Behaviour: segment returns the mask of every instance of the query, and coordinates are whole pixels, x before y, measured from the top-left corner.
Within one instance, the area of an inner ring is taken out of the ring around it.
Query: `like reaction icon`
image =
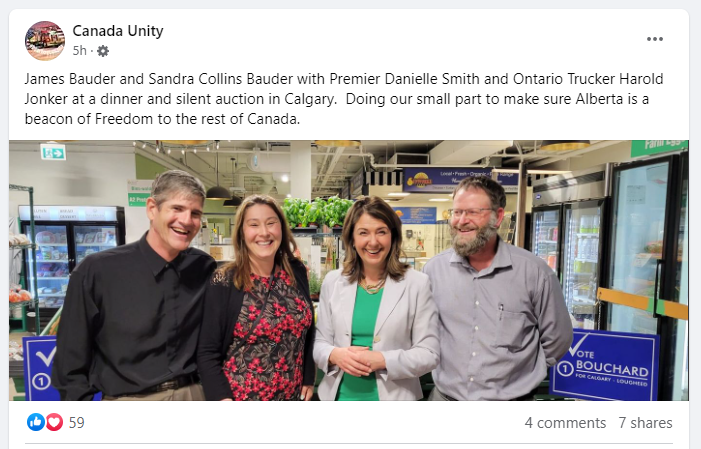
[[[62,417],[58,413],[53,413],[46,416],[46,426],[48,430],[53,431],[58,431],[62,427],[63,423]]]
[[[30,430],[37,431],[42,430],[45,424],[45,420],[42,415],[37,413],[33,413],[28,417],[27,424]]]

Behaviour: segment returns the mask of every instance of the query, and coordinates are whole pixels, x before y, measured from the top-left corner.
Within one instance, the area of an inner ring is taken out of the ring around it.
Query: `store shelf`
[[[599,233],[576,233],[576,236],[579,237],[599,237]]]
[[[10,250],[33,249],[35,248],[35,245],[30,243],[31,244],[17,245],[10,245],[9,248]]]
[[[39,259],[38,258],[37,263],[62,263],[66,264],[70,262],[69,261],[64,259],[56,260],[49,259],[45,260]]]
[[[106,243],[102,242],[104,243],[77,243],[76,246],[79,247],[92,247],[96,246],[103,247],[117,247],[116,243]]]
[[[37,279],[38,281],[45,280],[67,280],[70,278],[68,277],[38,277]],[[32,279],[34,278],[29,278]]]
[[[66,247],[68,246],[67,243],[38,243],[37,245],[38,247],[42,247],[46,246],[47,247]]]
[[[293,235],[315,235],[319,233],[319,228],[317,227],[294,227],[296,228],[291,228]]]
[[[38,294],[38,297],[65,297],[67,293],[63,292],[57,292],[55,293],[42,293]]]
[[[31,305],[36,304],[36,300],[32,300],[28,301],[18,302],[13,303],[9,303],[9,308],[10,310],[20,308],[24,306],[28,306]]]
[[[579,258],[576,258],[573,260],[577,261],[591,263],[599,263],[599,260],[597,259]]]
[[[39,245],[35,245],[37,238],[37,234],[35,228],[34,205],[34,188],[30,186],[25,186],[9,184],[9,191],[20,191],[27,192],[29,199],[29,207],[30,215],[27,236],[31,243],[26,245],[17,245],[28,249],[22,256],[29,258],[22,263],[29,263],[34,273],[37,271],[37,253],[36,249]],[[9,308],[12,309],[21,308],[38,304],[38,297],[31,300],[18,303],[10,303]],[[38,288],[36,276],[27,280],[25,287],[31,291],[37,292]],[[37,309],[34,320],[36,334],[40,334],[40,314]],[[24,331],[27,322],[24,310],[21,329],[15,328],[16,331]]]

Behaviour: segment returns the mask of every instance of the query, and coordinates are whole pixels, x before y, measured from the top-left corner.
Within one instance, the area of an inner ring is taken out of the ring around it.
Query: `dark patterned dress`
[[[301,393],[303,374],[303,360],[305,336],[312,323],[313,316],[310,306],[299,291],[291,285],[291,280],[286,271],[282,270],[273,276],[272,289],[269,278],[252,275],[254,288],[244,294],[243,303],[234,331],[234,339],[225,359],[223,370],[232,390],[234,400],[262,400],[266,401],[289,400],[299,400]]]

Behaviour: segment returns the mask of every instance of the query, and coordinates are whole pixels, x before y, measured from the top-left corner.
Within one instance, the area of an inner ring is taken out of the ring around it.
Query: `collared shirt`
[[[187,249],[171,262],[167,262],[152,249],[144,235],[139,241],[97,253],[86,258],[72,273],[61,317],[52,376],[53,384],[59,391],[63,400],[90,400],[98,390],[109,396],[133,394],[176,377],[196,372],[195,354],[202,314],[201,300],[207,281],[217,265],[210,255],[193,248]]]
[[[554,365],[569,349],[573,336],[571,322],[557,276],[545,262],[526,250],[509,245],[498,239],[496,254],[490,266],[477,272],[466,259],[456,254],[452,248],[432,258],[422,270],[430,277],[434,299],[438,307],[440,319],[440,364],[433,372],[434,383],[442,393],[460,400],[508,400],[517,398],[530,392],[546,377],[547,367]]]

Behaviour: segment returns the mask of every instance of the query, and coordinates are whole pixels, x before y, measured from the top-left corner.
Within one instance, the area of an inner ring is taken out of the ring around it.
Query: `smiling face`
[[[158,206],[153,198],[147,198],[147,212],[150,222],[150,229],[147,235],[147,241],[154,250],[158,254],[167,261],[173,260],[181,252],[187,249],[190,243],[200,229],[203,210],[203,198],[180,193],[175,193]]]
[[[364,270],[374,270],[382,273],[385,269],[387,258],[390,252],[392,244],[391,232],[386,223],[365,213],[357,220],[353,232],[353,244],[358,255],[361,258]]]
[[[243,219],[243,238],[251,260],[256,266],[256,262],[270,263],[271,261],[274,263],[275,256],[281,244],[282,238],[282,227],[279,217],[270,206],[263,204],[254,204],[246,209]]]
[[[453,210],[463,211],[462,215],[455,214],[451,218],[451,234],[453,238],[453,246],[456,252],[463,257],[467,257],[480,251],[496,236],[496,232],[503,218],[504,212],[503,208],[499,208],[494,212],[489,196],[480,188],[469,188],[457,191],[453,200]],[[472,214],[465,211],[472,211]]]

